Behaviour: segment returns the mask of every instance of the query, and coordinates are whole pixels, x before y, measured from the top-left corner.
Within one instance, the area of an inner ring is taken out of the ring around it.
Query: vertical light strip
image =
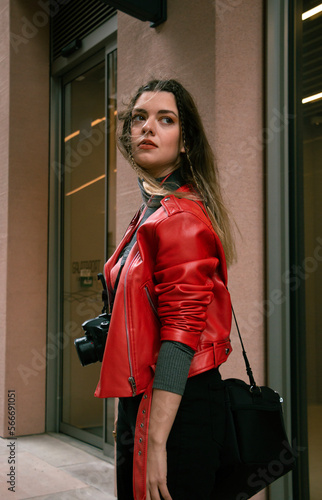
[[[319,5],[307,11],[302,14],[302,19],[303,21],[321,12],[322,12],[322,4]],[[322,92],[302,99],[303,104],[321,99],[322,99]]]

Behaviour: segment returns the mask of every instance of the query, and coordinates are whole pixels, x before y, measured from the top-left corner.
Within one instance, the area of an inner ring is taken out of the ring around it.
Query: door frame
[[[47,347],[46,407],[46,432],[60,433],[61,395],[61,383],[60,379],[61,367],[61,354],[63,343],[60,339],[62,335],[62,329],[61,320],[62,316],[61,297],[62,271],[62,256],[61,252],[62,244],[62,201],[61,184],[62,150],[61,146],[62,126],[62,96],[63,82],[68,77],[72,78],[80,74],[103,61],[107,62],[107,56],[117,48],[117,16],[114,16],[95,31],[82,40],[82,49],[67,59],[61,57],[53,64],[52,69],[50,95],[50,140],[49,163],[49,205],[48,236],[48,260]],[[113,447],[106,443],[106,400],[103,421],[104,432],[103,440],[99,437],[94,445],[103,449],[104,454],[112,457],[114,452]],[[80,438],[79,434],[72,429],[68,429],[68,434],[78,439],[85,439],[86,431],[81,431],[85,434]],[[92,444],[95,436],[90,434]]]
[[[266,297],[268,301],[267,328],[267,383],[281,394],[284,400],[283,409],[287,433],[293,446],[300,446],[295,471],[274,482],[269,489],[271,499],[279,498],[285,500],[303,500],[309,498],[308,485],[307,430],[305,364],[305,304],[305,292],[303,284],[295,290],[290,290],[292,265],[303,262],[304,248],[300,238],[303,225],[303,203],[302,186],[299,181],[302,172],[301,91],[301,24],[302,0],[271,0],[266,2],[266,127],[273,133],[266,145],[266,225],[267,249],[266,253],[267,279]],[[278,115],[280,122],[275,121]]]
[[[300,269],[305,261],[304,215],[303,148],[303,107],[302,100],[303,96],[302,85],[302,49],[303,37],[302,33],[303,27],[302,14],[304,10],[302,0],[295,0],[290,3],[290,35],[289,39],[290,51],[290,62],[289,67],[290,81],[294,82],[290,87],[289,103],[291,112],[294,118],[290,124],[289,146],[290,154],[290,197],[289,201],[290,211],[290,263],[291,269]],[[306,308],[305,303],[306,299],[305,280],[297,278],[298,286],[290,293],[291,333],[292,331],[291,344],[292,419],[292,431],[296,440],[297,454],[296,468],[293,474],[293,500],[305,500],[310,498],[309,482],[308,431],[307,400],[307,369],[306,346]]]
[[[288,151],[288,119],[289,115],[288,102],[288,2],[281,0],[266,1],[266,107],[265,112],[267,129],[270,133],[265,149],[266,155],[266,260],[267,272],[266,287],[267,315],[266,319],[267,335],[267,383],[284,398],[284,415],[287,432],[291,437],[291,381],[290,358],[290,300],[288,286],[283,277],[289,268],[289,217],[288,166],[289,162]],[[269,489],[270,498],[292,499],[292,482],[291,473],[272,484]],[[280,356],[275,355],[280,352]]]

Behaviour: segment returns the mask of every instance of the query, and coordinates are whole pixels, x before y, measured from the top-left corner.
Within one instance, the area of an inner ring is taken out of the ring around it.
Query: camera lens
[[[84,337],[73,340],[82,366],[85,366],[98,361],[102,361],[109,327],[111,315],[108,313],[103,313],[95,318],[85,321],[82,326],[86,334]]]
[[[82,365],[83,366],[99,361],[99,358],[97,356],[97,352],[93,341],[84,336],[84,337],[75,340],[74,342],[77,352],[79,358]]]

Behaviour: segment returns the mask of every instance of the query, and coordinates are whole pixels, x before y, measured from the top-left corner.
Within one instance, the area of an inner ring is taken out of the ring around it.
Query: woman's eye
[[[138,122],[146,120],[144,119],[146,118],[142,115],[139,114],[132,116],[132,122]]]
[[[170,124],[174,123],[173,119],[170,117],[162,117],[161,120],[163,123]]]

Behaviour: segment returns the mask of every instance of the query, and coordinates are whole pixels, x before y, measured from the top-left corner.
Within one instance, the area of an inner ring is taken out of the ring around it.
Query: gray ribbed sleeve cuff
[[[161,346],[157,362],[153,388],[167,391],[183,395],[192,359],[194,354],[194,350],[186,345],[179,342],[164,341]]]

